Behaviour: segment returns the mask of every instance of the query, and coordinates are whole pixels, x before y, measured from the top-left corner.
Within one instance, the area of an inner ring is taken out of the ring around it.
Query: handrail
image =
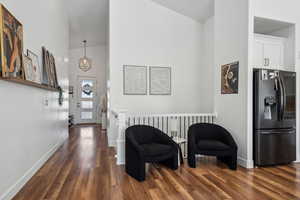
[[[122,113],[127,113],[127,110],[122,109],[118,110],[114,109],[111,109],[110,111],[116,119],[117,117],[118,119],[119,114]]]
[[[114,110],[109,111],[111,112],[113,116],[117,119],[119,114],[119,113]]]

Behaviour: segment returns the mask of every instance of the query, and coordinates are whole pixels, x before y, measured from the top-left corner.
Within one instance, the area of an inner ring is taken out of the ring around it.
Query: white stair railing
[[[188,129],[192,124],[199,123],[214,123],[216,119],[217,115],[212,113],[200,114],[152,114],[132,115],[128,115],[126,111],[120,111],[114,114],[117,118],[118,134],[116,147],[117,153],[117,164],[120,165],[125,164],[125,132],[126,128],[135,125],[148,125],[159,129],[171,137],[178,137],[186,140],[187,142],[187,137]],[[188,156],[187,155],[187,143],[183,143],[182,150],[184,157]]]

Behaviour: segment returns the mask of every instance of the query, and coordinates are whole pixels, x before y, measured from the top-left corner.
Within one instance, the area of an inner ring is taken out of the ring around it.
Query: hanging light
[[[85,40],[83,41],[84,45],[84,57],[80,58],[79,63],[79,67],[82,71],[86,72],[90,70],[92,66],[92,60],[87,57],[86,54],[86,47],[87,41]]]

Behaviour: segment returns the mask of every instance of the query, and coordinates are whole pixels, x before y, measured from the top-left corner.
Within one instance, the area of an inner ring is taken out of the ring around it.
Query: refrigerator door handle
[[[278,103],[279,101],[278,106],[278,121],[282,121],[283,117],[284,101],[283,95],[284,96],[283,92],[284,88],[283,90],[283,85],[281,81],[281,78],[280,77],[276,77],[279,88],[278,86],[278,90],[277,93]]]
[[[285,86],[281,77],[282,76],[279,76],[279,80],[281,85],[281,102],[282,100],[281,105],[281,120],[284,120],[284,116],[286,101],[286,95]]]
[[[260,134],[264,135],[277,134],[290,134],[295,133],[296,130],[293,128],[289,128],[291,129],[282,129],[266,130],[260,130]]]

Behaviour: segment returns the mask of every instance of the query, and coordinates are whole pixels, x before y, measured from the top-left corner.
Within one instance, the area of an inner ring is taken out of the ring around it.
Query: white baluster
[[[125,164],[125,130],[128,126],[139,125],[147,125],[152,126],[161,130],[166,133],[170,136],[178,136],[187,139],[188,131],[189,127],[193,124],[198,123],[215,123],[216,117],[217,119],[217,114],[200,114],[202,113],[196,114],[167,114],[143,115],[145,114],[137,115],[127,116],[127,111],[122,111],[117,114],[118,118],[117,125],[118,129],[117,150],[117,165]],[[187,151],[187,145],[185,144],[182,150],[185,158]],[[175,124],[177,124],[176,127],[176,132],[175,129]]]
[[[126,124],[126,117],[127,111],[120,111],[118,115],[118,131],[117,148],[117,165],[120,165],[125,164],[125,131],[127,127]]]

